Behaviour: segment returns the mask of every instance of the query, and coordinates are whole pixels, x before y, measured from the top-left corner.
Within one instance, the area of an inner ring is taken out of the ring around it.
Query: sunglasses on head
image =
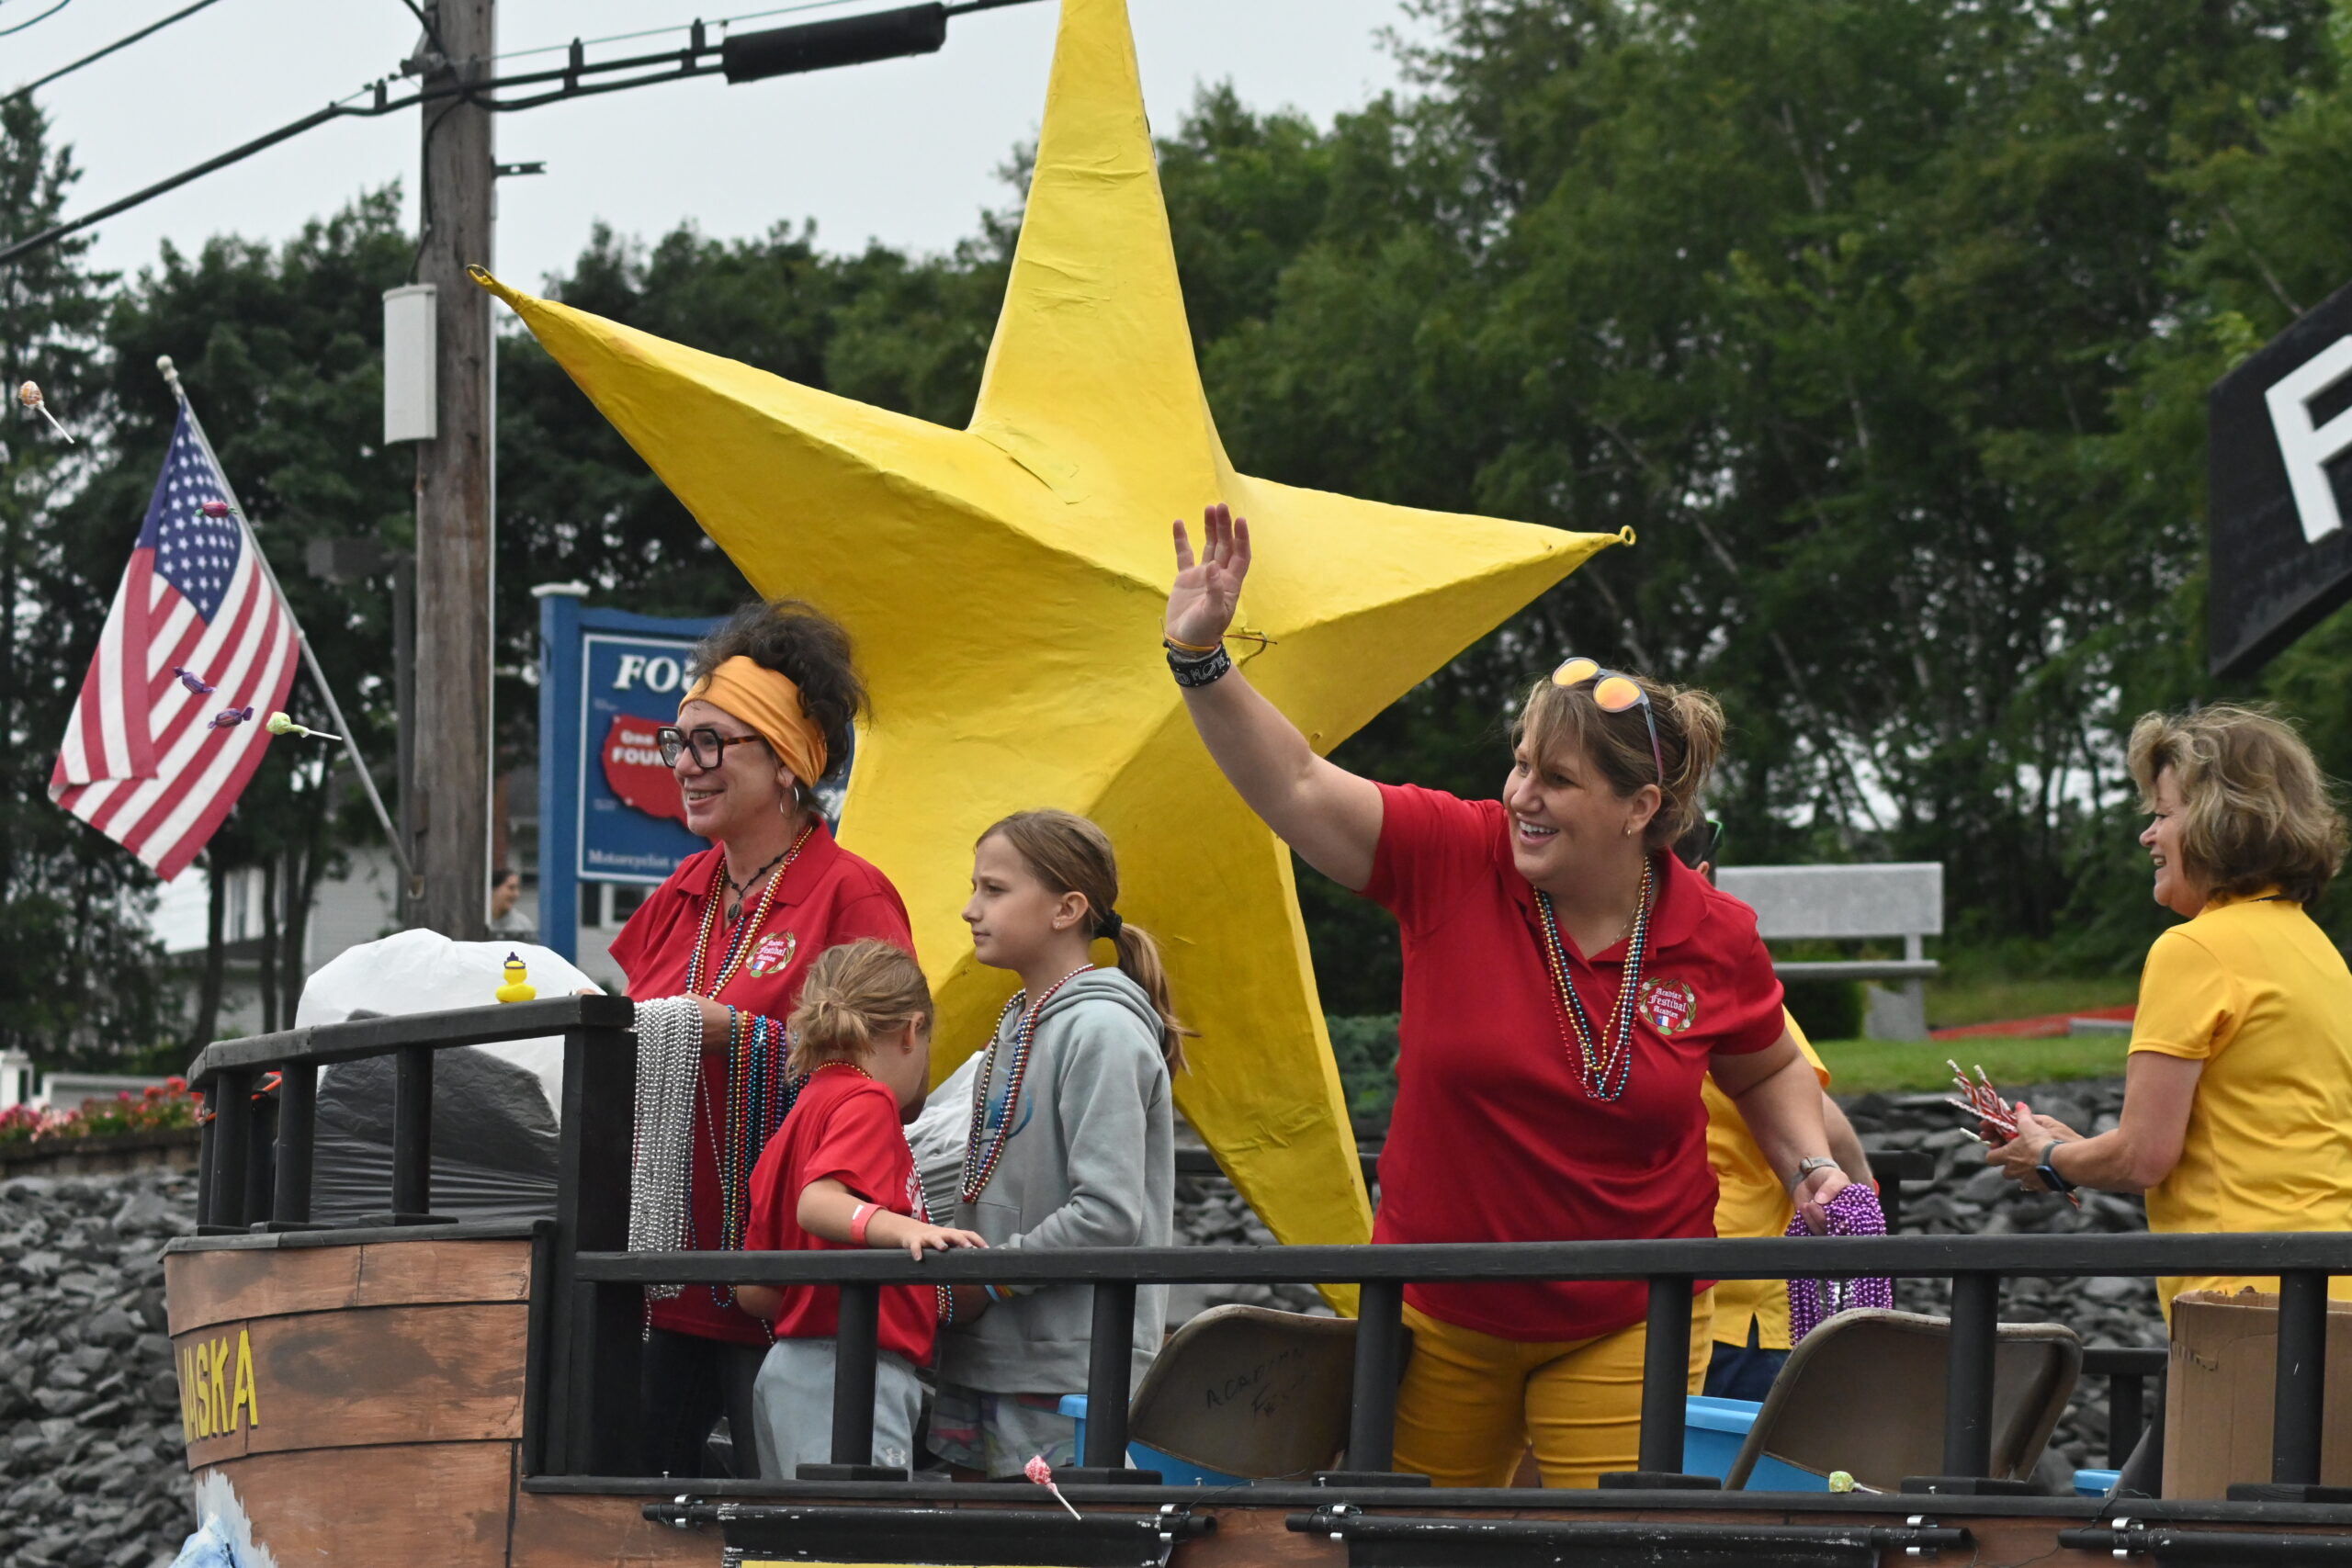
[[[1563,661],[1551,675],[1553,684],[1569,689],[1591,681],[1593,700],[1603,712],[1618,714],[1637,705],[1643,708],[1661,789],[1666,779],[1653,706],[1645,691],[1633,677],[1603,668],[1588,657],[1575,655]]]
[[[727,748],[749,742],[764,742],[764,738],[755,733],[740,736],[726,736],[707,726],[685,730],[674,726],[662,726],[656,731],[657,747],[665,765],[674,767],[682,755],[691,753],[700,767],[710,770],[722,764]]]

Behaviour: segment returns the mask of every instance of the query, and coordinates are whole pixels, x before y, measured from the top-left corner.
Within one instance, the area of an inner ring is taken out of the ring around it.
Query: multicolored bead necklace
[[[1016,1111],[1036,1024],[1045,1008],[1065,985],[1095,967],[1091,963],[1070,972],[1054,984],[1031,1006],[1023,1010],[1015,1032],[1002,1114],[994,1135],[987,1137],[985,1153],[982,1146],[988,1114],[989,1089],[993,1080],[996,1059],[1005,1023],[1022,1007],[1027,995],[1025,988],[1010,998],[992,1035],[975,1086],[972,1116],[962,1172],[960,1200],[967,1203],[976,1202],[989,1185],[1016,1122]]]
[[[730,1008],[726,1065],[728,1094],[723,1136],[705,1096],[703,1121],[711,1133],[713,1163],[718,1176],[720,1217],[719,1250],[740,1250],[747,1225],[751,1171],[790,1106],[794,1092],[780,1072],[788,1047],[781,1024],[763,1015],[747,1015]],[[702,922],[688,965],[684,994],[715,998],[735,975],[774,902],[778,888],[813,832],[813,822],[804,828],[768,876],[758,903],[739,922],[707,990],[702,984],[721,902],[720,888],[727,868],[723,851],[714,866]],[[731,1286],[710,1285],[711,1299],[722,1307],[734,1303]]]
[[[1572,1038],[1579,1055],[1585,1089],[1596,1101],[1613,1102],[1623,1094],[1630,1077],[1632,1035],[1652,911],[1654,870],[1645,855],[1638,899],[1630,931],[1625,940],[1626,954],[1606,1037],[1597,1043],[1591,1020],[1575,990],[1555,909],[1549,896],[1539,888],[1534,893],[1541,915],[1539,933],[1551,976],[1565,1045]]]
[[[778,888],[813,832],[814,823],[806,825],[768,879],[756,906],[739,924],[729,942],[717,975],[707,991],[702,987],[709,947],[717,924],[721,900],[719,890],[727,868],[723,851],[715,865],[706,897],[706,908],[701,926],[690,960],[686,980],[686,994],[716,998],[737,971],[772,906]]]

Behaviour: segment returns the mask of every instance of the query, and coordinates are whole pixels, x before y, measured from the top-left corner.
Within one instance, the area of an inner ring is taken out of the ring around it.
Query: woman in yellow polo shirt
[[[2144,965],[2119,1127],[2091,1138],[2019,1106],[2019,1136],[1986,1156],[2030,1191],[2082,1186],[2144,1193],[2152,1231],[2182,1233],[2352,1231],[2352,970],[2304,910],[2326,887],[2346,856],[2346,823],[2309,749],[2292,728],[2261,710],[2216,704],[2178,718],[2149,714],[2133,728],[2128,763],[2152,819],[2140,840],[2153,857],[2155,900],[2188,919],[2158,937]],[[2165,1317],[2182,1290],[2277,1290],[2275,1279],[2191,1277],[2158,1280]],[[2352,1298],[2352,1276],[2335,1277],[2333,1293]]]

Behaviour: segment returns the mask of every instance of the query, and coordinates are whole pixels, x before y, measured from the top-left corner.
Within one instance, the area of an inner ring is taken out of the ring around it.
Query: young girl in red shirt
[[[806,1079],[797,1100],[754,1168],[745,1251],[906,1247],[919,1260],[927,1250],[987,1245],[975,1232],[933,1225],[901,1122],[920,1110],[927,1091],[933,1004],[920,967],[898,946],[871,938],[832,948],[815,960],[790,1019],[789,1074]],[[839,1290],[832,1286],[737,1287],[736,1299],[746,1310],[773,1321],[775,1337],[754,1382],[755,1436],[761,1475],[792,1480],[799,1465],[830,1461]],[[910,1469],[922,1393],[915,1371],[933,1358],[941,1293],[929,1286],[890,1286],[882,1291],[872,1463]]]

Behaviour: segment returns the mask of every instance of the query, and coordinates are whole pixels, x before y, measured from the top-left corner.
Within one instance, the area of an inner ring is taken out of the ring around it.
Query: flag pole
[[[415,875],[405,846],[381,798],[351,726],[342,711],[267,558],[261,547],[233,488],[185,392],[170,355],[161,355],[156,366],[189,423],[190,430],[225,491],[247,545],[294,625],[304,665],[321,695],[374,811],[385,831],[402,877],[404,896],[413,886]]]

